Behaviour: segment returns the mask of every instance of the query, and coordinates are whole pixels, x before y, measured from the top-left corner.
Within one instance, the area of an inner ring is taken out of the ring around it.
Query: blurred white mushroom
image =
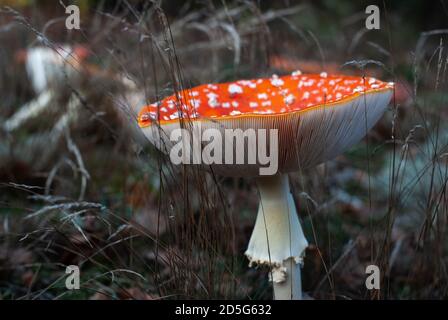
[[[58,46],[54,49],[40,46],[19,51],[16,55],[16,60],[21,63],[25,64],[26,69],[31,85],[38,97],[20,107],[18,111],[5,121],[3,128],[6,132],[11,132],[15,130],[28,120],[35,118],[48,108],[56,95],[58,87],[68,81],[76,80],[81,74],[81,66],[89,51],[84,46],[78,45],[72,46],[66,45]],[[73,109],[69,111],[73,114]]]
[[[79,45],[72,46],[68,45],[61,45],[54,48],[45,47],[41,46],[30,48],[24,51],[19,52],[16,56],[17,60],[25,64],[27,73],[33,88],[36,94],[42,93],[50,87],[57,85],[67,79],[79,76],[81,64],[88,55],[88,50],[86,47]]]

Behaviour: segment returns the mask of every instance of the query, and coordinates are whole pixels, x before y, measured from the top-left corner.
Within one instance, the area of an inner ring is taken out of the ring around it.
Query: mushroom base
[[[250,261],[250,266],[255,265],[269,265],[272,269],[271,280],[274,282],[275,299],[282,299],[301,298],[297,291],[300,291],[300,265],[303,261],[303,257],[308,243],[304,235],[297,215],[297,211],[290,191],[288,177],[286,174],[279,176],[263,177],[258,179],[258,183],[260,195],[260,203],[257,217],[254,229],[247,249],[245,253]],[[276,288],[282,288],[277,292]]]

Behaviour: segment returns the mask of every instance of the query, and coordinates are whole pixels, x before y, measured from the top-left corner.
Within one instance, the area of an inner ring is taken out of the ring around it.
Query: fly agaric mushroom
[[[384,113],[392,95],[393,83],[387,83],[368,77],[364,78],[349,76],[328,75],[324,73],[302,75],[299,71],[287,76],[252,80],[242,80],[231,83],[207,84],[179,92],[158,102],[142,108],[138,118],[139,124],[148,139],[165,153],[173,147],[167,139],[175,129],[186,127],[203,132],[209,128],[214,128],[222,132],[223,141],[229,138],[223,132],[227,129],[255,129],[278,130],[278,151],[271,147],[270,152],[278,152],[278,172],[271,176],[260,176],[258,170],[263,164],[216,164],[211,166],[228,176],[256,176],[260,195],[260,203],[255,225],[246,253],[251,265],[267,265],[272,268],[272,277],[275,299],[298,299],[302,297],[301,288],[300,269],[305,250],[308,244],[301,227],[291,192],[287,173],[310,168],[337,156],[361,140]]]

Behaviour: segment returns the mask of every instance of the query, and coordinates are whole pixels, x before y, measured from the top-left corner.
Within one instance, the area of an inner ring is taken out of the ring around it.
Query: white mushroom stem
[[[300,268],[303,261],[303,256],[308,243],[304,235],[297,215],[297,211],[290,190],[288,177],[286,174],[277,176],[261,177],[258,180],[258,184],[260,196],[260,203],[255,225],[247,250],[245,253],[250,261],[250,266],[255,265],[268,265],[272,268],[271,277],[274,288],[274,299],[279,300],[302,299]]]

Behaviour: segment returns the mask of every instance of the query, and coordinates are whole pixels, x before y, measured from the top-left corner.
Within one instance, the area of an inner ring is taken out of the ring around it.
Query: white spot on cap
[[[239,105],[240,104],[236,101],[232,101],[232,103],[231,103],[233,107],[237,108]]]
[[[175,108],[175,104],[174,101],[170,100],[168,101],[167,102],[169,110],[170,109],[174,109]]]
[[[190,103],[193,108],[198,108],[200,105],[200,100],[196,99],[190,99]]]
[[[320,75],[320,77],[325,78],[327,78],[328,74],[325,72],[321,72]]]
[[[192,117],[196,117],[196,119],[199,115],[200,114],[195,111],[192,112]]]
[[[219,106],[219,103],[216,98],[212,98],[208,100],[208,103],[211,108],[214,108]]]
[[[292,72],[291,75],[294,76],[298,76],[302,74],[303,73],[299,70],[296,70]]]
[[[313,86],[314,82],[313,79],[309,79],[309,80],[304,82],[303,84],[306,88],[307,87]]]
[[[258,103],[254,102],[250,102],[249,105],[251,108],[257,108],[258,107]]]
[[[179,118],[179,116],[178,112],[176,112],[174,113],[169,116],[171,120],[174,120]]]
[[[240,115],[242,113],[240,111],[234,110],[230,112],[231,117],[232,116],[236,115]]]
[[[261,104],[263,107],[270,106],[271,106],[271,101],[263,101]]]
[[[215,107],[219,106],[218,100],[217,99],[218,95],[214,93],[210,92],[212,93],[207,93],[208,101],[208,103],[211,108],[215,108]]]
[[[357,92],[364,92],[365,90],[366,89],[362,86],[358,86],[352,91],[356,93]]]
[[[271,84],[276,87],[282,86],[284,83],[284,81],[278,77],[278,76],[274,74],[270,80]]]
[[[291,94],[287,95],[289,96],[286,96],[284,100],[285,104],[289,105],[293,103],[295,100],[295,96]]]
[[[241,86],[234,84],[230,84],[228,90],[230,94],[236,94],[243,93],[243,91],[241,87]]]
[[[258,99],[268,99],[268,97],[266,93],[262,93],[258,94]]]
[[[222,107],[225,108],[230,108],[230,103],[228,102],[224,102],[223,104],[222,102]]]

